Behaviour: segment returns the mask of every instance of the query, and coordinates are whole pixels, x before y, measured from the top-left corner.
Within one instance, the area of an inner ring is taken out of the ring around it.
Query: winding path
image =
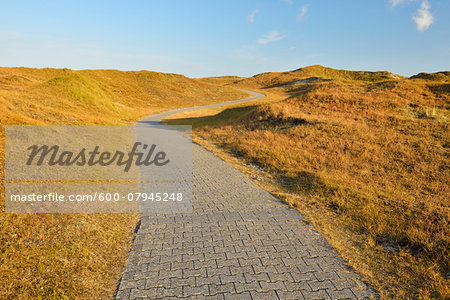
[[[360,276],[350,269],[346,263],[313,227],[302,221],[304,217],[297,211],[289,208],[223,160],[198,145],[193,144],[193,212],[189,214],[155,215],[141,215],[141,223],[132,247],[127,265],[118,288],[116,299],[176,299],[180,298],[201,299],[366,299],[375,297],[374,292],[360,280]],[[170,114],[194,109],[219,106],[258,99],[265,95],[248,91],[254,94],[252,98],[207,106],[174,110],[146,118],[144,122],[157,122]]]

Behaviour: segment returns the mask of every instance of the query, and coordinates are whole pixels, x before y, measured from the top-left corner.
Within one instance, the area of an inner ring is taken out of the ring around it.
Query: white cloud
[[[420,7],[417,11],[415,16],[412,18],[415,22],[417,26],[417,30],[421,32],[423,32],[427,30],[434,22],[434,18],[430,11],[428,10],[432,7],[431,6],[428,1],[429,0],[423,0]]]
[[[306,5],[304,5],[301,10],[301,11],[297,16],[297,20],[302,20],[306,14],[308,10],[308,6]]]
[[[259,11],[260,10],[256,9],[252,11],[247,17],[248,22],[252,24],[254,23],[254,20],[256,15]]]
[[[257,43],[263,45],[261,44],[265,44],[277,41],[282,39],[286,37],[282,35],[276,30],[272,30],[264,35],[263,37],[257,40]]]
[[[394,7],[400,4],[411,2],[415,2],[418,0],[389,0],[389,3],[390,1],[392,7]]]

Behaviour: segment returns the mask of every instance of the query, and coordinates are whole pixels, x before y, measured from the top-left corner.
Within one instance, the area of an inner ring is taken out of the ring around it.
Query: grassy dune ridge
[[[206,104],[244,98],[248,94],[229,87],[223,87],[178,75],[145,71],[127,72],[112,70],[90,70],[76,71],[64,69],[0,68],[0,187],[0,299],[20,298],[25,299],[55,298],[88,299],[110,298],[114,292],[124,265],[133,236],[133,231],[139,218],[137,214],[29,214],[4,214],[4,125],[21,124],[127,124],[149,114],[172,108]]]
[[[367,82],[371,82],[396,78],[402,78],[401,76],[393,74],[387,71],[369,72],[371,71],[357,71],[339,70],[318,65],[313,65],[292,71],[284,72],[270,72],[258,74],[252,77],[240,79],[233,82],[237,85],[241,85],[246,87],[261,88],[272,88],[290,84],[300,80],[310,79],[333,80],[345,80]]]
[[[449,296],[449,254],[450,244],[448,195],[449,191],[449,139],[450,77],[448,72],[420,74],[409,79],[386,72],[362,72],[335,70],[318,66],[313,66],[286,73],[266,73],[236,81],[235,86],[257,89],[264,93],[278,94],[284,98],[264,104],[228,109],[215,115],[174,121],[192,123],[199,142],[239,158],[247,163],[249,174],[255,173],[261,184],[304,213],[328,239],[333,246],[378,290],[383,298],[444,298]]]

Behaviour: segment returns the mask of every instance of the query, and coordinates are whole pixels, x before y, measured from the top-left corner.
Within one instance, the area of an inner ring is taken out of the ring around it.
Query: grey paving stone
[[[235,275],[220,275],[220,280],[222,284],[233,283],[243,283],[247,282],[245,280],[244,274],[237,274]]]
[[[234,294],[224,294],[224,296],[225,300],[252,300],[250,292],[242,292],[244,293]]]
[[[220,276],[222,275],[218,275],[214,276],[205,277],[199,276],[194,278],[196,278],[196,285],[198,286],[203,285],[214,284],[218,285],[222,284],[221,278]]]
[[[280,299],[297,300],[299,300],[306,299],[301,292],[302,291],[278,291],[278,296],[279,294]]]
[[[317,291],[302,291],[302,293],[305,299],[313,300],[318,299],[331,299],[331,298],[328,293],[324,290],[321,290]]]
[[[286,286],[285,286],[284,282],[270,282],[262,281],[260,282],[261,290],[263,291],[280,290],[286,290]]]
[[[198,277],[191,277],[187,278],[181,278],[183,279],[177,278],[170,278],[170,287],[173,288],[179,287],[182,286],[198,286],[197,282],[196,284],[196,278]]]
[[[329,290],[335,289],[335,288],[331,281],[327,280],[323,281],[309,281],[308,283],[309,285],[313,291],[317,291],[323,289],[331,289]]]
[[[253,300],[269,300],[280,299],[276,291],[262,292],[252,291],[250,292]]]
[[[121,290],[120,290],[116,293],[115,298],[118,299],[129,299],[130,297],[130,295],[131,289],[123,289]]]
[[[350,289],[345,289],[341,290],[331,290],[327,291],[331,298],[334,299],[355,299],[356,297]]]
[[[203,285],[201,286],[183,286],[183,297],[187,297],[195,295],[207,295],[209,294],[209,290],[208,285]]]
[[[252,281],[254,282],[246,283],[240,283],[238,282],[234,283],[235,287],[237,293],[241,293],[245,291],[260,291],[262,290],[261,285],[256,281]]]
[[[235,287],[233,283],[228,283],[219,285],[215,284],[211,284],[207,286],[209,286],[209,292],[211,295],[220,294],[225,294],[234,293],[236,292]]]

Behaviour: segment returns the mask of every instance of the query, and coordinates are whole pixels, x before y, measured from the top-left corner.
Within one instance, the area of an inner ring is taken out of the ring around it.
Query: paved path
[[[301,221],[305,218],[297,211],[293,210],[259,187],[244,175],[210,152],[197,145],[193,145],[193,214],[155,215],[141,215],[141,224],[131,250],[128,262],[116,295],[116,299],[157,299],[161,298],[220,299],[363,299],[374,294],[346,264],[313,227]],[[151,117],[157,121],[162,115]]]

